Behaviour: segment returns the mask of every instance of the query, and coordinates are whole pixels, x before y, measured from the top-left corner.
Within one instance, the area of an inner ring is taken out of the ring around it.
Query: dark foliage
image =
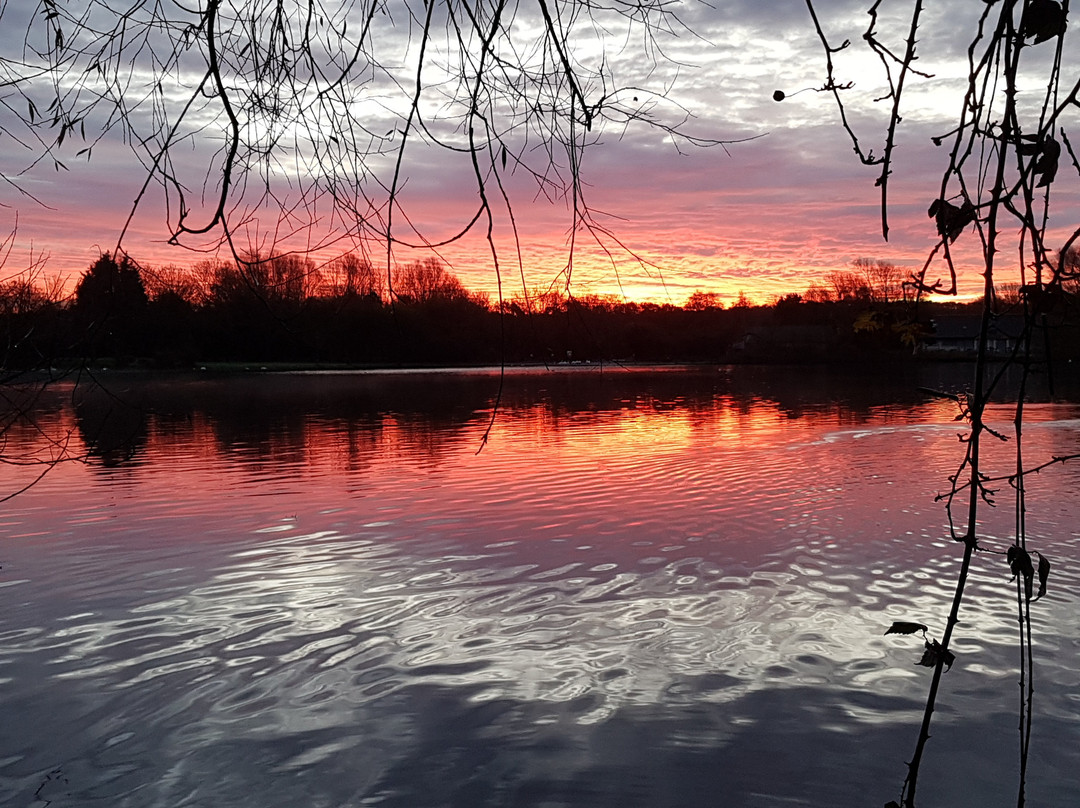
[[[147,315],[148,299],[139,270],[127,256],[114,257],[106,252],[84,274],[76,287],[72,309],[74,324],[83,337],[79,341],[87,356],[132,356],[142,353],[142,342],[148,326]]]
[[[369,366],[469,365],[508,363],[636,362],[641,363],[905,363],[940,348],[946,334],[939,326],[970,320],[978,303],[911,303],[888,297],[886,284],[863,283],[863,294],[787,294],[767,306],[739,305],[724,309],[716,294],[697,292],[683,305],[626,302],[612,297],[558,298],[539,306],[509,302],[493,308],[484,297],[468,291],[454,275],[432,262],[402,268],[388,297],[368,279],[362,284],[325,280],[307,260],[255,259],[244,265],[206,264],[187,271],[144,270],[128,257],[104,255],[88,268],[70,301],[42,293],[31,283],[9,283],[0,290],[0,331],[8,344],[2,363],[8,370],[40,367],[43,361],[73,366],[86,362],[180,368],[208,362],[282,362]],[[1055,358],[1080,356],[1079,321],[1073,295],[1062,295],[1044,318]],[[833,278],[838,289],[854,288],[855,272]],[[1001,322],[1009,320],[1009,296],[1001,296]],[[964,358],[963,351],[938,351],[937,358]],[[864,262],[856,267],[875,269],[880,265]]]

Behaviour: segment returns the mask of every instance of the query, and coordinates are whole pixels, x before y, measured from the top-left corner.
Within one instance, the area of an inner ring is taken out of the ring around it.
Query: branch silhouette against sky
[[[169,240],[204,251],[231,237],[238,251],[281,246],[333,256],[355,248],[385,262],[388,231],[395,261],[423,260],[431,244],[468,286],[496,294],[498,277],[521,288],[563,281],[572,264],[577,289],[680,302],[697,287],[766,300],[868,255],[917,271],[937,235],[925,212],[946,155],[932,140],[950,132],[965,90],[967,33],[977,26],[979,8],[926,8],[921,15],[918,68],[906,77],[904,121],[891,156],[889,242],[880,239],[879,168],[859,166],[829,97],[821,45],[805,1],[611,4],[593,2],[441,3],[210,3],[203,6],[7,1],[0,36],[1,203],[19,213],[21,245],[48,251],[52,270],[78,272],[120,240],[129,253],[152,264],[188,263],[189,257]],[[877,123],[889,114],[889,83],[875,55],[860,47],[833,53],[835,83],[845,86],[846,116],[869,154],[881,155],[884,137]],[[831,43],[860,40],[870,17],[858,2],[815,3],[818,24]],[[878,13],[883,48],[902,54],[908,32],[905,4],[886,4]]]

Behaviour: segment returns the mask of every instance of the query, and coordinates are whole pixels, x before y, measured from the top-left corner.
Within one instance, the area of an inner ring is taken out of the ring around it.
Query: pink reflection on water
[[[59,404],[41,413],[33,427],[11,430],[10,445],[32,447],[41,435],[76,435],[87,464],[61,464],[19,504],[41,518],[62,517],[45,503],[60,501],[79,514],[79,524],[104,519],[120,503],[161,520],[203,519],[210,503],[218,510],[209,529],[188,528],[182,540],[196,542],[246,535],[252,529],[303,518],[309,528],[349,531],[353,525],[391,521],[413,539],[433,533],[463,543],[577,541],[618,551],[634,534],[667,535],[674,543],[688,536],[724,535],[726,544],[758,552],[792,531],[810,538],[843,534],[848,542],[880,532],[906,534],[944,523],[933,496],[945,489],[961,455],[951,404],[935,400],[876,404],[726,389],[723,378],[695,378],[686,392],[672,374],[659,389],[603,379],[534,375],[505,392],[488,443],[479,452],[497,392],[497,378],[480,374],[445,388],[448,379],[360,379],[286,377],[133,385],[128,396],[88,396],[77,405]],[[1029,410],[1033,423],[1066,421],[1077,413],[1066,405],[1040,405]],[[27,469],[0,469],[0,484],[8,489],[26,479]],[[1065,449],[1042,444],[1034,426],[1029,437],[1035,451]],[[1008,472],[1009,455],[1003,452],[993,460]],[[1007,425],[1007,409],[994,414]],[[1064,426],[1050,440],[1061,442]]]
[[[8,702],[30,718],[31,751],[5,758],[2,781],[32,795],[36,770],[54,765],[56,738],[71,746],[64,759],[95,762],[104,747],[121,759],[131,793],[159,787],[181,794],[233,777],[243,785],[251,749],[276,749],[281,761],[248,772],[271,782],[262,804],[277,806],[282,788],[342,782],[353,796],[410,790],[437,750],[481,751],[512,779],[518,762],[533,766],[538,782],[565,780],[583,805],[599,774],[580,763],[622,738],[619,759],[606,762],[606,789],[640,776],[634,794],[658,793],[699,759],[720,794],[745,767],[754,789],[790,794],[793,771],[772,764],[833,746],[814,776],[844,791],[835,804],[851,803],[850,755],[900,761],[909,743],[892,744],[887,729],[916,719],[924,681],[902,639],[882,636],[892,619],[934,620],[949,598],[956,555],[934,496],[957,466],[960,429],[949,406],[916,398],[881,399],[784,376],[745,386],[716,372],[696,377],[611,378],[534,374],[507,387],[489,444],[477,453],[494,404],[497,378],[334,379],[285,377],[131,384],[126,410],[69,396],[12,433],[13,446],[32,447],[43,431],[74,435],[88,462],[62,465],[4,511],[0,670],[14,670]],[[972,590],[942,734],[967,715],[969,735],[999,739],[1013,732],[1013,614],[1001,591],[1009,572],[989,556],[973,575]],[[1077,469],[1067,467],[1033,480],[1032,496],[1053,500],[1057,525],[1033,524],[1033,535],[1058,558],[1074,555]],[[1061,637],[1044,675],[1060,686],[1075,671],[1077,579],[1064,569],[1041,607]],[[1031,453],[1071,451],[1080,440],[1076,407],[1037,404],[1028,430]],[[1047,694],[1044,708],[1071,721],[1076,711],[1066,684]],[[1006,538],[1011,512],[1005,496],[985,525],[988,537]],[[439,785],[464,789],[476,769],[445,764]],[[85,692],[94,709],[53,710],[56,699]],[[1009,469],[1011,445],[993,448],[992,464]],[[987,771],[1008,768],[1007,749],[999,744]],[[1070,768],[1043,780],[1076,788]],[[565,759],[544,756],[554,746],[568,751]]]

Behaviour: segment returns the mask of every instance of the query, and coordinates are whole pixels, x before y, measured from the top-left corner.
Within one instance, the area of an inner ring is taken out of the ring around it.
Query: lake
[[[919,389],[962,390],[964,369],[941,365],[872,375],[803,368],[573,369],[454,372],[108,376],[106,386],[54,384],[33,403],[32,418],[9,425],[2,454],[10,460],[85,455],[57,466],[0,511],[0,803],[9,806],[461,806],[878,806],[898,797],[932,671],[918,666],[922,637],[883,634],[896,619],[922,622],[941,637],[961,555],[938,495],[963,457],[955,404]],[[1016,805],[1018,683],[1015,592],[1004,557],[984,552],[976,560],[920,781],[920,805]],[[1047,596],[1034,605],[1036,702],[1028,791],[1031,805],[1080,805],[1080,691],[1079,462],[1047,468],[1028,482],[1028,542],[1054,562]],[[1080,395],[1035,393],[1023,442],[1030,465],[1080,449]],[[986,548],[1003,550],[1012,541],[1014,498],[1003,482],[979,532]],[[35,479],[40,465],[0,465],[0,492],[11,493]],[[1011,472],[1015,446],[992,442],[990,471]],[[1013,413],[1003,404],[991,407],[991,423],[1006,433]]]

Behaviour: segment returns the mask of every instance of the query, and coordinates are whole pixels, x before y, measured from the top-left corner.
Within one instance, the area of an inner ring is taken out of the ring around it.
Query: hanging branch
[[[1045,594],[1051,562],[1028,546],[1025,476],[1076,457],[1065,454],[1026,468],[1023,453],[1023,429],[1028,376],[1035,362],[1032,338],[1059,297],[1063,282],[1077,276],[1074,245],[1080,238],[1079,227],[1056,253],[1047,247],[1046,234],[1062,150],[1058,140],[1061,119],[1077,105],[1077,83],[1067,93],[1060,92],[1068,3],[1055,0],[1005,0],[987,3],[978,16],[968,50],[969,76],[953,130],[932,140],[936,146],[952,139],[939,190],[927,209],[937,237],[924,264],[908,283],[920,294],[957,294],[958,271],[951,247],[958,239],[976,237],[982,256],[983,305],[975,369],[970,393],[953,397],[968,428],[961,438],[963,454],[946,493],[937,497],[944,502],[952,539],[963,545],[952,599],[941,640],[926,641],[921,663],[933,668],[916,745],[907,767],[899,799],[888,806],[913,808],[943,676],[955,659],[949,649],[977,553],[985,549],[980,542],[981,511],[997,502],[993,483],[1007,481],[1015,496],[1015,536],[1005,555],[1016,586],[1020,669],[1018,806],[1024,805],[1032,740],[1034,669],[1031,604]],[[916,33],[924,13],[922,0],[913,0],[902,55],[887,46],[878,30],[878,1],[870,7],[871,23],[863,39],[884,67],[891,106],[885,122],[885,153],[880,159],[863,152],[851,126],[840,91],[854,88],[839,81],[832,56],[850,45],[832,48],[810,1],[811,18],[825,51],[826,87],[832,91],[841,122],[863,164],[881,167],[875,184],[882,187],[882,236],[888,237],[887,186],[899,127],[906,78],[915,74]],[[990,336],[995,323],[995,286],[1012,232],[1025,325],[1010,356],[995,370],[991,363]],[[1014,470],[994,475],[985,468],[984,442],[1008,437],[986,424],[986,407],[1009,366],[1020,367],[1021,380],[1015,403],[1012,439],[1015,443]],[[1036,110],[1019,104],[1022,71],[1030,64],[1045,70],[1046,94]],[[932,266],[943,259],[949,282],[927,280]],[[907,622],[891,628],[888,633],[926,632],[924,623]],[[1080,163],[1063,131],[1059,136],[1079,175]],[[1042,57],[1053,46],[1052,59]]]
[[[683,27],[667,0],[644,0],[627,5],[561,0],[484,4],[437,0],[421,4],[406,0],[260,0],[240,5],[211,0],[202,5],[133,4],[121,9],[94,2],[79,9],[47,0],[25,33],[26,60],[6,66],[0,84],[26,99],[25,113],[10,109],[33,138],[53,129],[53,140],[41,139],[39,159],[56,159],[76,137],[91,142],[80,154],[92,158],[93,144],[111,132],[129,142],[143,163],[146,178],[132,203],[131,221],[157,188],[162,194],[170,242],[202,251],[226,247],[236,260],[246,252],[314,251],[341,240],[377,245],[391,264],[394,244],[445,245],[465,237],[479,220],[474,206],[449,234],[426,232],[407,205],[407,189],[414,165],[438,151],[461,166],[499,164],[499,172],[482,171],[477,181],[494,183],[514,172],[535,182],[537,196],[568,206],[568,228],[594,228],[581,183],[585,153],[606,133],[632,125],[655,128],[671,138],[674,147],[724,145],[727,141],[691,131],[690,118],[673,102],[661,116],[657,101],[667,101],[669,88],[621,84],[597,32],[632,32],[642,44],[642,60],[666,59],[656,37],[676,34]],[[504,205],[493,215],[492,228],[512,228],[512,195],[503,184]],[[468,124],[482,118],[486,123],[481,138]],[[289,241],[281,247],[264,244],[267,237]],[[600,227],[592,234],[616,248]],[[622,99],[640,95],[649,101],[630,104]]]

